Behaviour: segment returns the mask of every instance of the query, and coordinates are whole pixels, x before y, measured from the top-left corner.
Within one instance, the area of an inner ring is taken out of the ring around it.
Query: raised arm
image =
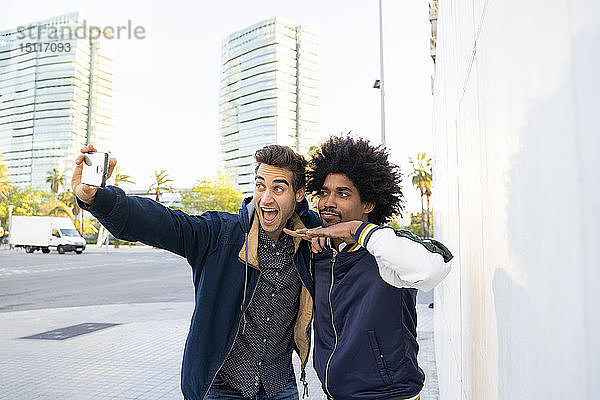
[[[92,187],[81,183],[82,163],[84,156],[80,155],[76,161],[76,166],[72,180],[72,188],[77,197],[79,206],[93,214],[109,232],[119,239],[131,241],[139,241],[146,244],[164,249],[185,257],[190,261],[201,258],[205,254],[214,233],[214,221],[217,216],[207,212],[201,216],[191,216],[179,210],[172,210],[153,200],[135,196],[127,196],[120,188],[113,186],[102,188]],[[109,177],[118,162],[111,158],[107,175]],[[95,150],[92,145],[80,150],[84,153]]]
[[[383,227],[368,223],[362,223],[354,235],[355,240],[369,251],[376,258],[382,278],[388,283],[397,287],[411,287],[426,291],[431,290],[445,278],[450,271],[450,261],[453,257],[449,250],[441,243],[433,239],[423,239],[405,230],[396,231],[390,227]]]
[[[407,231],[402,230],[396,231],[390,227],[382,227],[371,223],[358,221],[349,221],[335,224],[325,228],[306,229],[295,231],[284,230],[286,233],[312,241],[313,251],[322,249],[323,245],[322,238],[340,239],[349,244],[357,242],[375,257],[378,265],[381,277],[388,283],[397,287],[409,287],[427,291],[435,287],[450,271],[450,261],[453,257],[449,250],[441,243],[432,239],[422,239]]]

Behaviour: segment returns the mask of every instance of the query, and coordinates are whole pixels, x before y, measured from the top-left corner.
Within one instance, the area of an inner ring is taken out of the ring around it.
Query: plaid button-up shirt
[[[299,275],[293,263],[294,245],[292,237],[283,233],[276,244],[271,240],[259,225],[258,248],[258,260],[261,273],[252,300],[246,311],[246,326],[244,332],[240,329],[231,350],[220,371],[221,378],[230,386],[239,391],[246,397],[254,397],[262,384],[268,397],[274,396],[286,386],[293,372],[291,357],[293,349],[293,330],[298,309],[301,284]],[[286,226],[292,229],[291,219]]]

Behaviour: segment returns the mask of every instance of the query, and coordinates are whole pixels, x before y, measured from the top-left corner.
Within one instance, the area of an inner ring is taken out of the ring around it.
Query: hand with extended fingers
[[[354,235],[362,223],[362,221],[349,221],[339,223],[325,227],[320,227],[312,229],[305,229],[291,230],[284,228],[284,232],[289,235],[294,237],[298,237],[311,242],[312,252],[319,253],[327,248],[326,242],[327,238],[340,240],[348,244],[352,244],[356,243]]]

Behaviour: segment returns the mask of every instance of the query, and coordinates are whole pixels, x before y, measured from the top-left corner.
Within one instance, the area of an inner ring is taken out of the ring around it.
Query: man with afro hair
[[[425,375],[417,363],[416,300],[417,289],[429,291],[447,275],[450,269],[449,262],[453,256],[441,243],[431,239],[421,239],[406,231],[400,231],[384,226],[392,216],[402,210],[401,174],[398,167],[390,162],[385,148],[372,146],[367,140],[348,137],[331,137],[312,154],[307,173],[307,191],[318,199],[318,209],[323,227],[286,232],[311,241],[314,256],[314,281],[315,335],[314,365],[328,399],[418,399],[423,386]]]

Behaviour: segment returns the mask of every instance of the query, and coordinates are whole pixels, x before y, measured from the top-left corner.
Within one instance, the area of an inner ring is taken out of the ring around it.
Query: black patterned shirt
[[[293,371],[291,358],[293,349],[293,331],[299,304],[299,297],[302,285],[297,271],[293,263],[294,245],[292,237],[283,233],[276,244],[270,239],[259,224],[258,251],[258,260],[261,273],[252,300],[246,311],[246,325],[244,330],[240,328],[231,350],[220,371],[221,378],[230,386],[239,391],[246,397],[254,397],[262,384],[268,397],[272,397],[283,389],[287,384]],[[291,219],[286,226],[292,229]]]

